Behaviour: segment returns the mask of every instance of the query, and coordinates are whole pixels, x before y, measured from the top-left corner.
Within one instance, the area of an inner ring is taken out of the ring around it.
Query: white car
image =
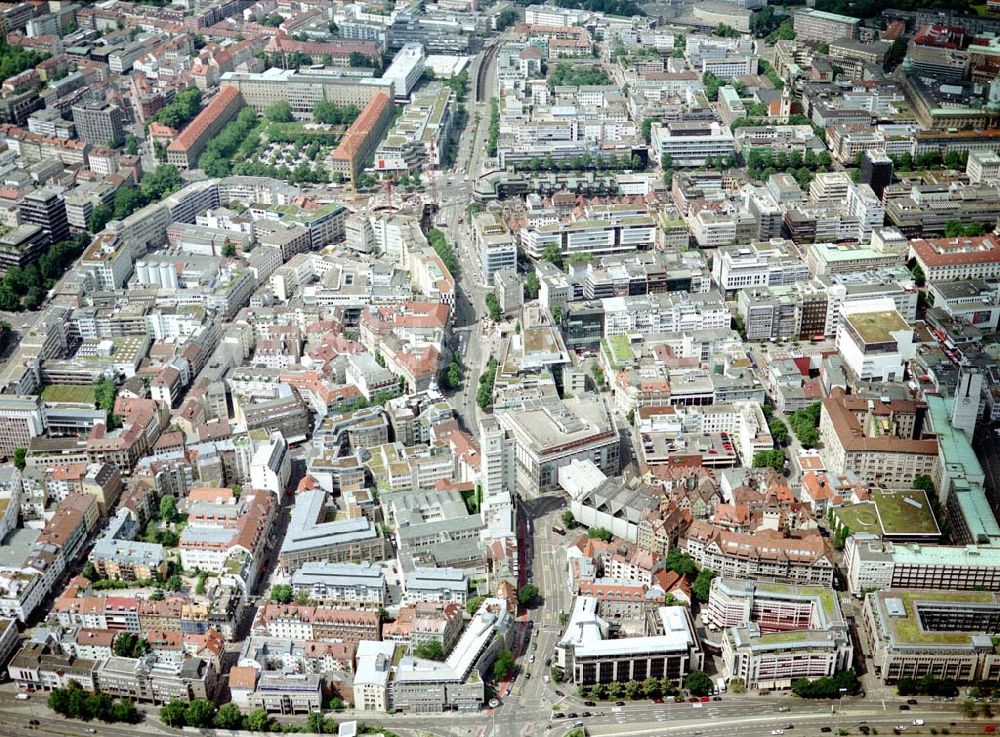
[[[775,730],[771,730],[771,735],[775,736],[784,734],[784,730],[782,729],[773,729]]]

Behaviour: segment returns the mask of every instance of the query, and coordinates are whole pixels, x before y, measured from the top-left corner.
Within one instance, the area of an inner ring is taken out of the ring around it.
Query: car
[[[574,712],[566,713],[566,717],[570,719],[574,719],[578,717],[578,714]]]
[[[551,666],[552,659],[551,656],[545,659],[545,666],[547,667]]]
[[[770,731],[772,736],[782,735],[785,731],[781,729],[774,729]]]
[[[31,697],[26,693],[20,693],[16,694],[15,699],[20,700],[27,700]]]
[[[899,706],[899,710],[904,711],[908,711],[910,710],[910,706],[906,704],[900,704]]]
[[[820,728],[820,732],[823,733],[828,733],[832,732],[832,728],[828,726],[825,726]]]
[[[593,701],[584,701],[584,705],[589,707],[593,707],[597,704]]]
[[[911,699],[907,699],[906,703],[909,705],[916,705],[919,703],[917,699],[909,698]]]
[[[721,701],[723,700],[721,696],[714,696],[713,698],[712,696],[712,701]]]
[[[530,679],[531,677],[531,673],[529,672],[525,672],[524,675],[525,679]]]
[[[778,712],[786,712],[790,710],[790,707],[786,706],[782,706],[778,708]]]
[[[547,674],[543,676],[543,679],[544,683],[549,683],[550,681],[550,676]]]
[[[914,719],[913,721],[913,725],[916,726],[924,726],[925,722],[923,719]]]
[[[565,713],[561,712],[556,712],[552,715],[554,719],[561,719],[565,717]]]
[[[96,734],[96,730],[97,729],[88,727],[84,731],[85,733],[90,734]]]
[[[651,700],[653,703],[660,704],[664,703],[664,699],[661,697],[653,697]]]
[[[576,727],[582,727],[584,726],[584,722],[582,721],[576,721],[573,726]]]
[[[707,703],[711,701],[711,699],[707,696],[702,696],[700,699],[701,703]]]
[[[783,729],[788,730],[790,730],[794,728],[794,725],[790,723],[789,723],[785,725],[784,725]]]
[[[588,718],[592,716],[592,713],[588,711],[584,711],[580,716],[584,718]]]
[[[27,723],[31,726],[39,726],[40,724],[39,720],[37,719],[32,719]]]
[[[906,730],[907,729],[906,725],[899,724],[895,728],[901,732]]]
[[[531,655],[529,659],[529,664],[533,664],[535,660],[535,656],[533,655]]]
[[[614,705],[620,707],[625,705],[625,702],[623,701],[616,701]]]
[[[695,703],[699,702],[699,698],[697,697],[692,696],[687,700],[691,703]]]
[[[559,690],[555,690],[555,694],[560,697],[565,697],[565,694]]]

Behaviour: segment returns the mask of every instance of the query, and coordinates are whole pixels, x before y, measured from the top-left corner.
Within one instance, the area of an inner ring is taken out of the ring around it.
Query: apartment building
[[[680,545],[701,567],[711,569],[719,575],[730,578],[761,579],[825,586],[832,586],[834,572],[833,555],[828,539],[816,534],[788,537],[775,532],[760,532],[754,535],[731,532],[700,520],[695,520],[681,538]]]
[[[279,564],[286,572],[292,573],[308,561],[355,562],[384,560],[390,552],[387,541],[372,522],[364,516],[327,521],[327,514],[332,510],[327,500],[327,493],[320,488],[298,493],[279,556]]]
[[[330,563],[322,561],[308,561],[292,574],[290,582],[296,596],[305,591],[310,601],[319,605],[340,608],[378,609],[384,605],[387,593],[385,576],[380,567],[371,563]]]
[[[393,83],[389,80],[322,71],[301,71],[272,68],[262,73],[240,72],[227,72],[221,76],[220,87],[234,87],[240,91],[247,105],[261,113],[276,102],[288,102],[295,115],[302,117],[311,116],[315,103],[323,99],[337,106],[353,105],[362,108],[377,94],[384,94],[392,100],[393,94]]]
[[[342,641],[356,644],[363,640],[380,640],[379,616],[377,612],[297,605],[285,605],[269,603],[259,609],[251,630],[254,634],[265,634],[271,637],[303,641]]]

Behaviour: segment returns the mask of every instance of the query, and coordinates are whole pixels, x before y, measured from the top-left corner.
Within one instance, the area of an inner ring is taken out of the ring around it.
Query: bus
[[[563,527],[559,526],[560,525],[553,524],[551,529],[553,533],[560,535],[564,535],[565,531]]]

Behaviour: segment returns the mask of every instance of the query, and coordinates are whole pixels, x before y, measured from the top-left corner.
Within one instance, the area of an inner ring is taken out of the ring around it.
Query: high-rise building
[[[983,374],[975,367],[966,367],[961,370],[958,385],[956,389],[954,406],[952,411],[951,424],[956,428],[964,432],[971,442],[979,414],[984,379]]]
[[[893,162],[889,157],[882,153],[870,151],[866,151],[861,159],[859,182],[869,185],[881,201],[885,187],[891,184],[893,172]]]
[[[513,445],[507,438],[504,430],[495,418],[491,417],[480,421],[481,479],[483,498],[491,497],[500,493],[513,491],[516,483],[516,471]]]
[[[73,119],[79,136],[84,140],[94,145],[111,145],[116,147],[125,141],[125,115],[123,110],[116,105],[106,102],[90,101],[73,106]]]
[[[31,439],[45,433],[45,421],[40,399],[36,396],[9,395],[0,398],[0,455],[12,457],[17,448],[27,448]]]
[[[51,245],[69,238],[69,229],[65,202],[62,196],[52,190],[42,189],[29,193],[20,204],[20,214],[23,221],[40,227],[45,233]]]

